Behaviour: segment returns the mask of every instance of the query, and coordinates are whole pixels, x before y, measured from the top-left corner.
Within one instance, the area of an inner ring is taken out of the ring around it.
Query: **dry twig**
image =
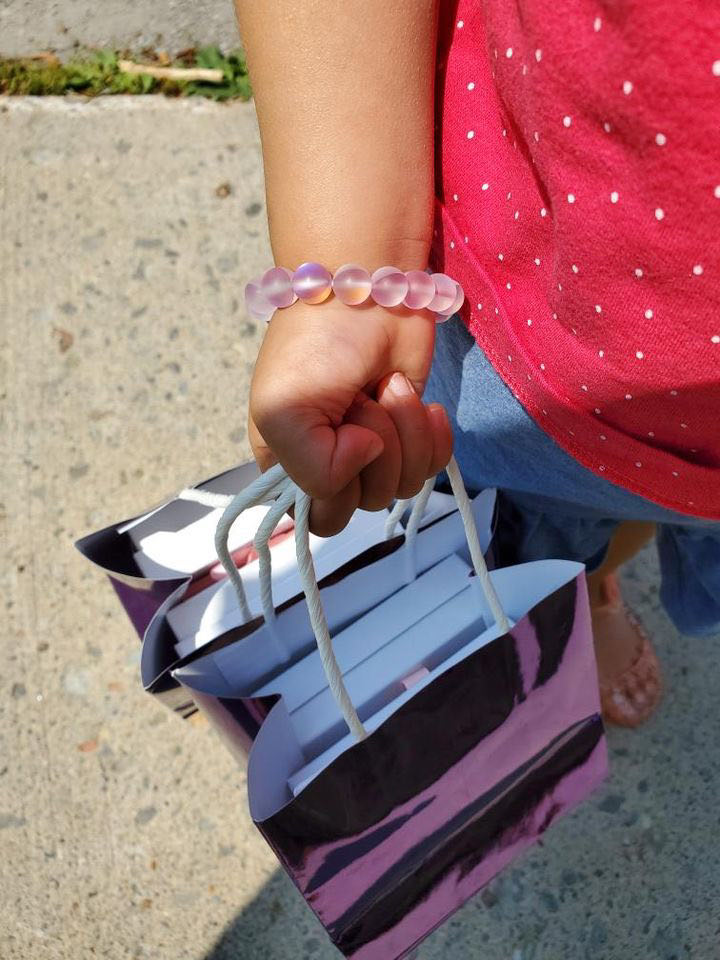
[[[222,83],[224,79],[223,71],[219,69],[163,67],[139,64],[126,60],[118,60],[119,72],[129,74],[148,75],[160,79],[166,79],[184,81],[197,81],[213,83]]]

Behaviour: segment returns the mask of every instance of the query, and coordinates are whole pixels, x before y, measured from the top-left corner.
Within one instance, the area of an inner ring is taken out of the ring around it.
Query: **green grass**
[[[249,100],[252,95],[246,64],[241,52],[224,55],[217,47],[206,47],[181,54],[175,61],[162,61],[164,66],[213,68],[222,70],[224,78],[222,83],[191,82],[156,78],[148,76],[121,73],[118,66],[119,59],[126,59],[158,65],[160,61],[157,56],[147,55],[142,59],[105,50],[89,52],[63,63],[52,57],[41,59],[12,59],[0,57],[0,95],[58,96],[74,93],[88,96],[157,93],[172,96],[202,96],[218,101],[234,99]]]

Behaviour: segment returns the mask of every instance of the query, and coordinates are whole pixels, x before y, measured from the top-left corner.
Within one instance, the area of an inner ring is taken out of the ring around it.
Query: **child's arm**
[[[252,82],[262,141],[270,238],[275,263],[294,269],[307,259],[321,262],[331,271],[350,261],[371,271],[387,263],[404,270],[426,268],[432,235],[434,183],[434,94],[437,0],[237,0],[238,17]],[[251,389],[250,438],[261,468],[277,460],[315,500],[311,527],[320,534],[341,529],[355,507],[380,508],[394,496],[410,495],[448,460],[453,439],[443,410],[425,407],[414,393],[399,394],[386,386],[390,375],[400,370],[421,394],[432,357],[435,321],[429,312],[414,313],[403,307],[385,309],[371,303],[349,308],[333,297],[319,305],[296,304],[275,312],[259,355]],[[358,396],[372,398],[361,404],[353,403]]]

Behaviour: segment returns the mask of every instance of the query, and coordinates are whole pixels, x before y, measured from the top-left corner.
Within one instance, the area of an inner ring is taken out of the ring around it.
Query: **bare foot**
[[[642,627],[623,602],[616,576],[611,573],[600,582],[597,601],[592,604],[591,609],[603,715],[608,722],[633,728],[646,721],[658,705],[662,690],[660,667],[650,641]]]

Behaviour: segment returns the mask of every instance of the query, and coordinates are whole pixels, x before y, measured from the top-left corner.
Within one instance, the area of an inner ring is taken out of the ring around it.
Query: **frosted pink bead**
[[[321,303],[333,292],[343,302],[349,305],[359,305],[370,297],[381,306],[391,307],[401,304],[418,311],[426,308],[434,314],[437,323],[441,323],[459,311],[466,297],[460,285],[445,273],[431,273],[430,268],[404,272],[391,265],[380,267],[372,275],[360,265],[350,263],[339,267],[334,276],[321,264],[309,261],[300,265],[294,272],[284,267],[273,267],[247,283],[245,287],[246,309],[251,318],[260,321],[269,321],[277,308],[289,306],[299,299],[311,304]]]
[[[247,283],[245,289],[245,296],[246,306],[249,314],[254,320],[268,321],[274,312],[276,308],[267,298],[260,287],[259,278]]]
[[[289,306],[297,300],[292,284],[293,273],[285,267],[274,267],[265,271],[262,276],[260,285],[262,292],[272,305],[280,308]]]
[[[437,322],[443,322],[458,311],[462,305],[465,298],[462,287],[456,281],[455,284],[457,291],[455,299],[451,305],[444,310],[436,311],[437,318]]]
[[[443,273],[432,273],[431,277],[435,285],[436,293],[434,297],[427,306],[428,309],[437,313],[444,311],[453,304],[457,296],[456,283],[453,279]]]
[[[408,292],[403,301],[404,305],[413,310],[419,310],[428,306],[435,296],[435,285],[431,277],[427,272],[419,270],[407,271],[405,275],[409,286]]]
[[[350,305],[356,305],[364,302],[370,295],[372,284],[369,272],[357,264],[343,264],[335,273],[332,283],[332,287],[335,294],[343,303]]]
[[[332,275],[324,266],[316,262],[304,262],[293,272],[292,287],[294,292],[300,300],[310,304],[317,304],[327,299],[332,291]]]
[[[392,307],[401,304],[409,291],[409,283],[404,273],[393,266],[384,266],[377,269],[371,276],[371,296],[377,304],[386,307]]]

